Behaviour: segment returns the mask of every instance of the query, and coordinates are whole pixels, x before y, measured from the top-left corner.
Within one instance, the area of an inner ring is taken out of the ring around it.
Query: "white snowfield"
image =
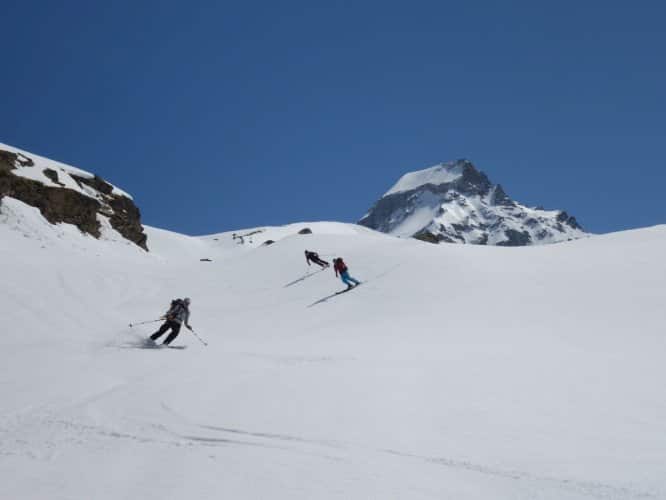
[[[245,231],[243,244],[230,233],[194,238],[148,227],[150,254],[110,234],[103,242],[80,234],[75,228],[46,224],[37,210],[6,197],[0,206],[0,317],[4,318],[0,347],[0,493],[2,499],[158,499],[458,499],[666,499],[666,346],[664,302],[666,227],[660,226],[549,246],[510,248],[425,243],[396,238],[344,223],[310,223]],[[185,328],[174,343],[187,349],[145,349],[142,342],[160,323],[129,327],[128,323],[159,318],[174,296],[192,298],[191,325],[210,344],[206,348]],[[343,256],[353,276],[364,282],[357,290],[334,296],[343,286],[330,269],[318,273],[304,261],[304,249],[317,250],[324,259]],[[305,226],[312,235],[295,234]]]

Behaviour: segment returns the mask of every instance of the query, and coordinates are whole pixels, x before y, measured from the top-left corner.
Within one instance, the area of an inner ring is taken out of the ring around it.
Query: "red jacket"
[[[346,265],[341,258],[335,261],[335,263],[334,268],[336,276],[337,276],[339,272],[340,274],[348,270],[347,266]]]

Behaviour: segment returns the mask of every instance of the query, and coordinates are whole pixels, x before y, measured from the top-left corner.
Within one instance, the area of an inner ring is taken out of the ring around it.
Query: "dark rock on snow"
[[[44,218],[51,223],[66,223],[75,225],[83,232],[97,238],[101,237],[101,225],[97,218],[98,214],[107,216],[112,227],[128,240],[148,251],[147,238],[140,220],[140,211],[131,199],[126,196],[113,193],[113,186],[97,176],[89,178],[64,171],[59,173],[51,168],[43,169],[44,175],[59,187],[49,186],[39,181],[15,175],[13,171],[19,167],[34,167],[34,161],[26,155],[0,149],[0,203],[4,196],[9,196],[39,209]],[[93,190],[90,196],[66,187],[60,180],[60,175],[65,176],[69,175],[78,185],[85,185]]]

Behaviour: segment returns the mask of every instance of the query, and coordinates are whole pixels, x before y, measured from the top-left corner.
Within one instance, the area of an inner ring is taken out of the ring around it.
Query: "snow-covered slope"
[[[507,246],[516,246],[560,242],[579,238],[587,235],[574,219],[565,212],[526,207],[510,199],[499,185],[494,185],[467,160],[460,160],[405,174],[372,208],[359,223],[365,226],[400,237],[414,236],[425,241],[467,243]]]
[[[666,498],[666,404],[662,386],[666,374],[663,291],[666,274],[666,226],[584,239],[559,245],[508,249],[465,245],[431,245],[412,239],[398,239],[357,226],[331,223],[296,224],[290,228],[265,228],[240,244],[237,237],[255,230],[193,238],[147,227],[152,249],[149,254],[123,241],[100,241],[73,230],[55,234],[36,209],[17,202],[2,203],[0,218],[0,316],[4,319],[0,347],[0,476],[3,498],[14,499],[302,499],[605,499]],[[141,349],[143,340],[157,324],[128,327],[128,323],[157,318],[176,295],[192,297],[192,326],[210,344],[206,348],[185,330],[175,343],[188,349]],[[317,250],[325,258],[345,256],[352,275],[364,282],[357,290],[334,296],[343,287],[330,270],[317,273],[304,262],[303,249]],[[305,226],[313,234],[297,234]]]

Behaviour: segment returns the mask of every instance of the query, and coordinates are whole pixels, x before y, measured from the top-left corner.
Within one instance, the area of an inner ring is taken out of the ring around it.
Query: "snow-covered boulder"
[[[139,209],[128,194],[97,176],[83,170],[40,157],[7,145],[0,144],[0,204],[4,196],[12,198],[39,209],[43,217],[51,224],[65,223],[74,225],[82,232],[98,238],[102,235],[102,226],[107,223],[121,235],[147,251],[147,237],[141,224]]]
[[[499,184],[494,184],[468,160],[458,160],[453,162],[440,164],[430,168],[405,174],[370,210],[358,223],[364,226],[400,237],[414,237],[433,243],[444,242],[515,246],[560,242],[580,238],[586,234],[575,218],[562,211],[531,208],[520,204],[509,197]]]

